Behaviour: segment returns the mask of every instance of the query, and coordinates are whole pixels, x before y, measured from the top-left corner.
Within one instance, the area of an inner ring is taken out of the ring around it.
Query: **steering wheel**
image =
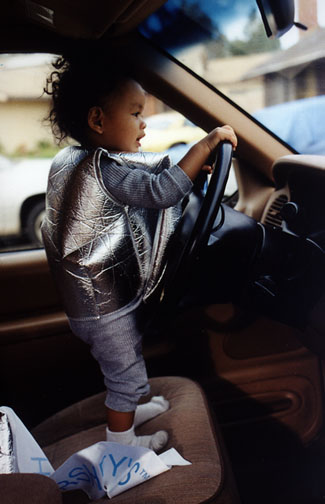
[[[211,231],[216,228],[215,223],[218,213],[221,208],[221,204],[231,165],[233,148],[231,142],[221,142],[217,147],[214,153],[213,172],[205,195],[202,187],[194,187],[176,232],[175,240],[173,242],[165,275],[164,294],[162,304],[163,306],[174,307],[177,305],[188,284],[191,270],[200,256],[200,252],[207,245]],[[222,224],[222,216],[219,221],[219,228]]]

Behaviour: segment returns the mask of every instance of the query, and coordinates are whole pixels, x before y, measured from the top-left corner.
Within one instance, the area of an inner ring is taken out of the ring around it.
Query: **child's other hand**
[[[233,146],[234,151],[237,146],[237,138],[235,133],[232,127],[228,125],[221,126],[223,127],[218,127],[213,130],[203,139],[207,144],[211,153],[217,145],[222,141],[229,141]]]
[[[211,165],[208,165],[206,164],[202,166],[201,170],[207,172],[208,174],[212,174],[213,170]]]

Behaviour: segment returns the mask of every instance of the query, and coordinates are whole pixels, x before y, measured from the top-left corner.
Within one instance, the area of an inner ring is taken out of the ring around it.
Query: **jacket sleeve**
[[[178,165],[172,165],[169,157],[159,155],[157,160],[157,155],[151,156],[140,153],[125,159],[117,156],[101,156],[100,164],[103,182],[106,188],[112,196],[120,202],[127,205],[145,208],[167,208],[175,205],[185,197],[190,191],[193,185],[190,179]]]

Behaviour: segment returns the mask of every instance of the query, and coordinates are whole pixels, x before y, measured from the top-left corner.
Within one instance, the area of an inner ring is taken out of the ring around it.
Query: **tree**
[[[278,39],[269,39],[266,34],[264,26],[259,18],[255,9],[251,11],[247,24],[244,29],[244,39],[237,39],[229,42],[229,48],[230,54],[237,55],[241,55],[265,52],[267,52],[278,49],[280,47],[280,43]]]

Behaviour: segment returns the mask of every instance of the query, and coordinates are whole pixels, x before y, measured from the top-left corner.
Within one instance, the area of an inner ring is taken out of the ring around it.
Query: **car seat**
[[[164,395],[170,402],[170,409],[166,412],[140,426],[137,430],[138,434],[149,434],[161,429],[169,431],[169,440],[166,449],[173,447],[185,458],[190,461],[192,465],[174,468],[113,498],[114,504],[197,504],[201,503],[228,504],[236,504],[240,502],[231,469],[218,427],[213,422],[204,393],[199,385],[188,378],[174,377],[159,377],[150,380],[151,395]],[[57,413],[33,429],[32,434],[43,449],[55,469],[72,454],[105,438],[106,415],[104,403],[105,393],[100,393],[77,403]],[[0,479],[0,499],[2,504],[85,504],[89,502],[108,503],[107,496],[95,501],[90,501],[85,493],[81,491],[60,492],[58,486],[48,477],[36,474],[1,474]]]

